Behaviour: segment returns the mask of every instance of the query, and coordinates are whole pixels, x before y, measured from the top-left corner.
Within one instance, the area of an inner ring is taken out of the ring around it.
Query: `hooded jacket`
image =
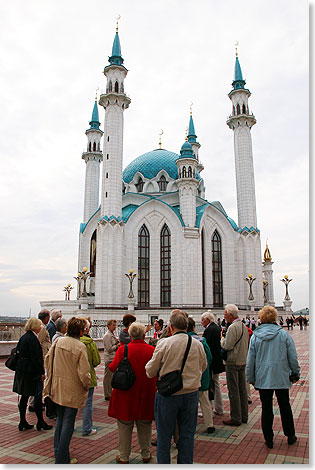
[[[90,388],[98,386],[97,385],[97,380],[95,370],[94,368],[100,364],[101,360],[99,352],[95,342],[94,341],[91,337],[87,335],[83,335],[80,339],[81,342],[86,346],[89,364],[90,364],[90,369],[91,381]]]
[[[210,369],[212,361],[212,354],[205,337],[200,337],[197,333],[193,332],[187,332],[188,335],[202,343],[207,359],[207,367],[203,373],[201,379],[201,385],[199,389],[201,391],[206,391],[209,389],[210,383]]]
[[[297,354],[294,342],[290,335],[280,326],[276,324],[264,323],[255,329],[251,338],[247,358],[246,372],[247,382],[254,384],[255,388],[262,389],[288,389],[293,385],[288,377],[292,374],[300,375],[300,368],[297,357]]]

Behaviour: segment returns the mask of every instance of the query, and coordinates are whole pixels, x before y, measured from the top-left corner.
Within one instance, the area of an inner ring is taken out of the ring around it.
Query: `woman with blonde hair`
[[[30,396],[35,396],[34,408],[37,418],[37,423],[36,427],[39,432],[41,429],[50,430],[53,426],[47,424],[43,419],[42,404],[42,385],[45,375],[43,359],[43,354],[41,346],[37,336],[42,327],[42,321],[37,318],[30,318],[27,322],[25,326],[26,333],[20,339],[17,346],[19,353],[19,357],[14,378],[13,391],[22,396],[21,397],[19,405],[20,422],[18,426],[19,431],[28,430],[34,428],[26,420],[26,414],[27,404]]]
[[[282,425],[284,433],[287,437],[288,443],[290,445],[294,444],[297,440],[295,433],[294,421],[289,399],[289,390],[292,384],[299,380],[300,368],[297,357],[297,354],[294,342],[290,335],[280,326],[276,323],[277,317],[277,310],[271,306],[265,306],[259,313],[259,318],[262,324],[255,329],[251,337],[247,359],[246,372],[247,382],[253,385],[259,391],[262,408],[261,424],[266,444],[268,448],[273,448],[273,395],[275,391],[279,407]]]

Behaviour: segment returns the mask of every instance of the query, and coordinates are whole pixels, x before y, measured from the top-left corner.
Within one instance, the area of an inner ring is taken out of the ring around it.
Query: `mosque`
[[[257,226],[255,188],[251,130],[256,120],[248,105],[250,91],[246,88],[237,52],[234,78],[229,96],[232,105],[227,124],[234,134],[234,144],[238,223],[229,217],[220,201],[207,201],[202,173],[204,168],[199,156],[200,148],[191,112],[189,119],[188,134],[178,153],[164,149],[162,145],[137,157],[123,169],[123,145],[124,113],[132,102],[125,92],[125,80],[129,71],[125,68],[117,26],[109,62],[105,67],[106,90],[94,104],[90,126],[86,131],[87,147],[81,158],[85,161],[85,185],[83,221],[80,225],[78,271],[89,273],[84,296],[80,287],[76,300],[41,302],[42,307],[61,308],[65,314],[80,314],[84,308],[94,319],[119,318],[128,311],[134,311],[139,320],[150,321],[158,316],[167,317],[172,308],[181,308],[198,317],[204,310],[211,309],[221,316],[226,303],[234,303],[242,310],[256,310],[267,303],[274,306],[272,259],[267,245],[262,259],[260,232]],[[99,105],[105,109],[104,131],[99,120]]]

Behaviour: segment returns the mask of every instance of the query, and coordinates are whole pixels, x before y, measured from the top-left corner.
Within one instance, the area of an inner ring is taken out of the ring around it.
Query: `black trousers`
[[[275,391],[279,407],[283,431],[285,436],[294,436],[295,432],[294,421],[289,399],[289,389],[259,389],[260,398],[262,406],[261,424],[264,437],[266,441],[273,441],[273,428],[272,430],[274,416],[273,413],[273,395]]]

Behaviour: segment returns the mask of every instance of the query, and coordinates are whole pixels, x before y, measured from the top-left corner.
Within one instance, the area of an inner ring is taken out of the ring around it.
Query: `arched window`
[[[89,142],[88,149],[89,152],[91,152],[91,142]]]
[[[237,111],[237,115],[241,114],[240,107],[239,103],[238,105],[237,103],[237,109],[236,107]]]
[[[161,307],[171,305],[171,234],[169,229],[167,225],[165,224],[162,229],[160,237],[160,303]]]
[[[119,85],[117,80],[115,83],[115,93],[118,93],[119,91]]]
[[[123,93],[124,93],[124,86],[123,81],[120,86],[120,92]]]
[[[167,183],[166,179],[164,175],[161,175],[160,180],[159,179],[158,184],[160,191],[166,191],[167,186],[168,182]]]
[[[150,300],[149,293],[150,271],[150,238],[149,231],[144,224],[139,231],[138,240],[138,305],[142,307],[148,307]]]
[[[192,175],[192,169],[190,165],[188,168],[188,177],[190,177],[191,179]]]
[[[221,238],[217,230],[215,230],[212,237],[212,265],[213,299],[213,307],[223,307],[223,291],[222,268],[222,255]]]
[[[205,253],[205,233],[204,229],[202,229],[201,236],[201,244],[202,272],[202,304],[205,308],[206,304],[206,289],[205,270],[205,258],[206,260]]]
[[[246,107],[244,103],[242,107],[243,111],[242,110],[243,114],[246,114]]]
[[[96,142],[94,142],[93,145],[93,151],[96,151]]]
[[[109,84],[109,92],[112,92],[112,82],[110,79]]]
[[[185,178],[186,178],[186,168],[184,165],[182,172],[182,177]]]
[[[141,177],[140,177],[137,184],[135,185],[137,189],[138,194],[139,193],[144,191],[143,190],[144,183]]]
[[[96,243],[97,231],[95,230],[91,238],[90,249],[90,276],[93,277],[95,276],[96,270]]]

